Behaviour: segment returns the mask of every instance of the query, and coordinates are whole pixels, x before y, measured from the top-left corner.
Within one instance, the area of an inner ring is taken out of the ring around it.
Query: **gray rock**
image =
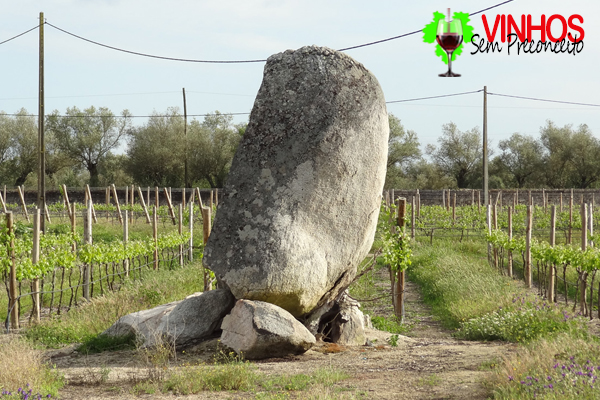
[[[346,294],[343,294],[337,302],[339,309],[338,313],[334,319],[332,324],[331,339],[334,343],[346,345],[364,345],[366,341],[364,321],[364,315],[360,309],[360,304],[355,300],[351,298]]]
[[[364,315],[360,309],[360,304],[355,300],[350,297],[346,291],[339,296],[339,298],[325,304],[316,309],[304,320],[304,324],[313,335],[319,335],[326,341],[344,345],[364,345],[366,340],[365,333],[365,320],[370,324],[370,317]]]
[[[269,58],[264,70],[264,77],[251,114],[249,124],[235,155],[225,188],[226,195],[219,207],[204,255],[204,262],[232,292],[236,298],[266,301],[282,307],[297,317],[305,315],[318,306],[338,297],[356,275],[356,267],[368,253],[374,238],[386,168],[389,125],[383,93],[375,77],[361,64],[344,54],[330,49],[311,46],[274,55]]]
[[[235,299],[231,293],[227,290],[218,289],[210,291],[197,293],[188,297],[174,307],[169,314],[162,318],[158,330],[163,336],[173,339],[176,345],[185,347],[203,340],[210,337],[215,330],[219,328],[222,320],[230,311],[234,307]]]
[[[238,300],[231,313],[223,319],[221,343],[241,354],[248,359],[260,359],[284,356],[294,354],[302,354],[312,347],[316,341],[314,336],[298,321],[288,312],[272,304],[260,301]]]
[[[165,341],[178,347],[185,347],[210,338],[219,327],[224,316],[233,308],[235,300],[229,291],[223,289],[196,293],[183,300],[162,305],[149,310],[144,310],[124,316],[103,333],[110,336],[122,336],[133,334],[138,338],[142,347],[151,347],[157,345],[159,341]]]

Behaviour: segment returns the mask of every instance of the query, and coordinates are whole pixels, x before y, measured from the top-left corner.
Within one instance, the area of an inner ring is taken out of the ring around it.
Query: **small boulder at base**
[[[256,98],[247,128],[237,149],[224,189],[225,197],[219,207],[204,255],[204,264],[215,273],[219,281],[230,289],[236,298],[263,301],[278,305],[297,317],[303,317],[319,306],[338,297],[347,287],[355,275],[357,266],[367,254],[373,242],[380,206],[380,199],[386,174],[389,128],[385,99],[377,79],[361,64],[343,53],[323,47],[307,46],[294,51],[290,50],[269,57],[264,69],[263,81]]]
[[[221,343],[237,352],[247,359],[263,359],[304,353],[314,345],[316,341],[314,336],[298,321],[288,312],[277,306],[262,301],[238,300],[231,313],[223,319]]]
[[[219,289],[210,291],[196,293],[183,300],[158,306],[152,309],[140,311],[124,316],[104,332],[105,335],[114,336],[125,336],[131,334],[135,334],[143,347],[153,347],[163,340],[178,347],[185,347],[210,338],[217,331],[224,316],[233,308],[235,300],[231,293],[226,290]]]

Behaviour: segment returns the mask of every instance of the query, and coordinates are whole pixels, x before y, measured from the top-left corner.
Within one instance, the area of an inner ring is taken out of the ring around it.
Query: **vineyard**
[[[0,227],[0,271],[6,290],[6,296],[0,296],[0,317],[5,323],[6,328],[17,328],[26,324],[54,314],[59,315],[84,302],[112,291],[118,291],[127,280],[131,281],[143,279],[146,274],[162,269],[177,268],[193,258],[195,249],[201,249],[203,242],[203,232],[210,233],[211,212],[205,207],[190,202],[186,208],[169,206],[152,207],[151,216],[142,205],[94,205],[90,202],[88,207],[78,204],[56,203],[48,207],[45,233],[40,234],[40,213],[32,206],[26,215],[23,207],[17,204],[5,204],[8,210],[20,210],[20,214],[8,212]],[[199,229],[198,239],[194,238],[194,221]],[[205,272],[206,286],[211,284],[211,275]]]

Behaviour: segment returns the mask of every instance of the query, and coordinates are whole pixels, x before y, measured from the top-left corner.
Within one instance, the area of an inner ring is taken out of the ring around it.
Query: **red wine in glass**
[[[447,52],[453,52],[461,44],[463,40],[463,36],[456,33],[451,32],[449,33],[444,33],[440,35],[437,35],[436,39],[439,45]]]
[[[444,49],[447,54],[448,60],[448,70],[446,73],[440,74],[438,75],[442,77],[458,77],[461,75],[452,72],[451,69],[452,53],[460,46],[463,41],[462,23],[460,19],[451,20],[451,16],[450,9],[448,9],[448,18],[439,20],[438,22],[436,39],[439,45]]]

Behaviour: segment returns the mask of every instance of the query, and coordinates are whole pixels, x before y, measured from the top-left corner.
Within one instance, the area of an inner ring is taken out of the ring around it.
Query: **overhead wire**
[[[200,63],[232,64],[245,63],[259,63],[266,62],[266,59],[234,60],[212,60],[190,59],[162,56],[128,50],[98,42],[73,33],[58,27],[48,22],[44,23],[66,34],[87,42],[103,47],[117,51],[140,56],[151,58],[173,61]],[[414,31],[388,38],[362,44],[338,49],[340,52],[374,45],[409,36],[422,32],[422,28]],[[469,13],[469,15],[476,15],[511,2],[515,0],[506,0],[506,1],[499,3],[473,13]]]
[[[32,28],[17,35],[5,40],[1,42],[0,41],[0,45],[4,44],[13,40],[30,32],[34,30],[39,28],[39,25],[37,25]]]
[[[556,100],[545,99],[530,97],[519,96],[513,95],[509,95],[497,93],[487,92],[489,95],[505,97],[523,99],[537,101],[556,103],[562,104],[577,105],[595,107],[600,107],[600,104],[585,103]]]

